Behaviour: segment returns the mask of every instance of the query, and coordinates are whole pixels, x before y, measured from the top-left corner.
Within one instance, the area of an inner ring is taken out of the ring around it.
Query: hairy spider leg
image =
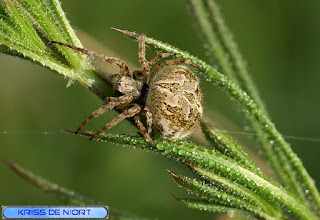
[[[145,39],[145,35],[143,34],[142,33],[139,37],[139,61],[142,67],[142,71],[143,75],[148,74],[149,70],[150,72],[150,67],[149,67],[147,59],[146,61],[146,56]]]
[[[178,59],[168,60],[167,60],[159,64],[153,69],[153,73],[157,72],[162,68],[165,66],[172,65],[180,63],[184,63],[191,66],[195,67],[202,71],[203,69],[197,65],[190,61],[184,58],[176,58]]]
[[[149,132],[148,131],[144,125],[141,121],[139,116],[138,114],[133,117],[135,122],[136,123],[138,128],[144,137],[150,142],[152,146],[155,146],[155,144],[152,139]]]
[[[176,55],[176,53],[159,53],[161,54],[157,54],[150,62],[149,60],[149,65],[150,67],[160,60],[160,59],[170,57],[172,57]]]
[[[141,34],[138,39],[139,43],[139,61],[142,67],[142,70],[139,71],[135,71],[135,73],[136,77],[141,78],[142,78],[149,74],[151,66],[160,60],[160,59],[170,57],[175,55],[177,53],[161,53],[156,55],[151,61],[147,61],[146,56],[146,46],[145,48],[146,43],[145,40],[146,38],[144,34]]]
[[[77,134],[88,122],[95,118],[96,118],[104,113],[109,110],[112,109],[117,106],[122,105],[126,105],[132,101],[133,99],[133,95],[131,94],[127,94],[117,97],[107,97],[105,101],[106,101],[107,104],[104,105],[95,111],[84,121],[82,123],[79,127],[75,133]]]
[[[55,41],[51,41],[51,43],[61,45],[78,51],[89,56],[105,61],[111,64],[113,64],[118,65],[120,69],[120,73],[123,75],[129,75],[129,69],[126,63],[123,61],[115,57],[109,57],[87,49],[83,48],[76,47],[71,45]]]
[[[91,136],[90,140],[94,139],[95,137],[104,131],[107,130],[111,128],[123,120],[127,118],[128,118],[132,117],[136,115],[141,111],[141,107],[137,104],[133,104],[128,106],[127,106],[122,113],[118,115],[118,116],[108,123],[101,129],[97,132]],[[151,143],[153,143],[152,141]]]
[[[147,106],[144,106],[141,112],[144,116],[145,114],[147,126],[146,127],[148,134],[151,134],[152,130],[152,126],[153,122],[152,118],[152,114]]]

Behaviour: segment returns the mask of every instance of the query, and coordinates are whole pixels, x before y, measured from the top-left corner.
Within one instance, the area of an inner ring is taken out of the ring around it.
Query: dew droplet
[[[156,145],[156,148],[161,151],[165,149],[165,146],[164,145],[159,143],[159,144]]]
[[[178,153],[178,155],[183,156],[185,156],[186,152],[185,150],[179,150]]]

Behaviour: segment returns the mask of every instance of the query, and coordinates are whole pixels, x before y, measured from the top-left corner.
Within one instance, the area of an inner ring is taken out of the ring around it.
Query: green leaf
[[[253,215],[256,216],[267,219],[275,219],[271,212],[263,207],[259,206],[257,201],[247,199],[244,197],[240,197],[236,196],[228,191],[224,191],[216,187],[215,184],[210,183],[210,185],[202,181],[202,182],[196,179],[191,179],[187,177],[183,177],[178,175],[176,175],[169,171],[172,176],[177,184],[187,189],[191,193],[201,197],[205,201],[212,204],[219,205],[244,211]]]
[[[76,36],[65,16],[58,1],[56,0],[2,0],[0,6],[0,52],[10,55],[19,57],[36,63],[53,70],[58,73],[68,78],[70,83],[77,81],[91,90],[103,100],[110,84],[107,80],[107,76],[103,77],[99,74],[91,63],[90,59],[78,52],[65,47],[61,47],[49,44],[52,41],[58,41],[74,45],[82,48],[80,41]]]
[[[239,212],[241,213],[245,212],[241,209],[239,209],[231,207],[221,205],[212,203],[205,200],[195,199],[189,199],[181,198],[177,198],[180,202],[191,208],[195,208],[195,209],[207,211],[217,213],[221,213],[226,212],[230,213]],[[275,219],[273,218],[268,216],[264,216],[267,217],[264,219]],[[247,214],[251,214],[253,213],[247,212]]]
[[[246,168],[253,170],[258,174],[262,174],[260,170],[244,150],[237,142],[235,139],[226,134],[211,126],[203,121],[201,121],[201,126],[202,130],[206,137],[206,138],[213,148],[220,151],[220,152],[237,161],[243,166]]]
[[[197,166],[187,165],[203,179],[209,182],[213,185],[221,190],[221,191],[226,192],[248,202],[256,205],[262,208],[261,209],[261,210],[265,210],[268,212],[273,213],[270,215],[274,216],[278,216],[279,219],[282,214],[280,208],[271,203],[267,200],[256,194],[256,192],[249,189],[245,186],[243,186],[231,180],[204,168]]]

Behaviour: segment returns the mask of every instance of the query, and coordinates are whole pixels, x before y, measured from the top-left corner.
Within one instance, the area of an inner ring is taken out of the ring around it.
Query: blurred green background
[[[110,206],[140,216],[164,219],[214,219],[214,214],[189,209],[173,199],[169,192],[181,197],[188,194],[176,185],[166,170],[192,175],[188,170],[174,161],[153,153],[87,140],[83,138],[61,132],[60,129],[75,129],[90,113],[101,105],[101,101],[91,93],[76,83],[66,89],[67,80],[44,68],[16,58],[0,55],[0,158],[17,163],[39,175],[82,194],[104,202]],[[247,59],[251,74],[270,113],[272,119],[281,133],[292,136],[320,138],[319,126],[320,96],[320,0],[291,1],[221,0],[219,2],[227,24],[234,34],[242,53]],[[137,43],[110,29],[109,26],[141,32],[181,48],[208,61],[203,45],[196,34],[184,0],[141,1],[63,0],[62,5],[72,26],[85,32],[107,48],[111,49],[119,56],[138,67]],[[26,183],[3,166],[0,166],[1,183],[0,192],[0,205],[18,204],[33,205],[62,204],[58,200]],[[202,82],[205,98],[205,116],[212,122],[218,122],[220,128],[229,128],[230,122],[235,123],[241,132],[246,122],[242,119],[238,108],[231,103],[224,94],[207,82]],[[320,151],[320,141],[288,140],[320,187],[319,159]],[[122,122],[110,132],[127,133],[136,133],[135,128],[128,129],[128,122]],[[116,114],[112,114],[92,123],[91,128],[96,129]],[[82,41],[85,46],[91,48],[92,41]],[[256,144],[251,140],[251,146]]]

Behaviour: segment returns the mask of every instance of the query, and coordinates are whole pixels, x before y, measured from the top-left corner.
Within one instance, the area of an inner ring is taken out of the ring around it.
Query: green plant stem
[[[230,79],[236,83],[238,83],[238,80],[233,68],[232,62],[229,55],[225,52],[225,47],[221,43],[218,32],[213,29],[216,27],[210,18],[208,11],[204,4],[204,1],[200,0],[188,0],[188,5],[190,9],[197,31],[205,45],[206,50],[210,51],[210,55],[214,57],[217,63],[215,63],[221,71],[223,73],[227,75]]]
[[[248,72],[246,62],[242,56],[235,41],[232,36],[232,34],[225,23],[218,6],[214,0],[188,0],[195,22],[200,32],[203,36],[205,44],[206,42],[210,50],[219,63],[221,67],[221,72],[227,75],[229,79],[233,80],[236,84],[240,85],[241,89],[249,94],[263,112],[267,114],[264,104],[253,81]]]
[[[228,95],[229,95],[240,104],[244,107],[243,108],[251,114],[264,132],[264,134],[268,136],[268,140],[272,142],[273,151],[281,153],[283,152],[283,156],[281,159],[281,154],[277,159],[288,161],[297,173],[297,174],[302,181],[310,192],[310,194],[316,202],[318,207],[320,207],[320,198],[319,193],[312,179],[304,167],[301,161],[297,156],[292,150],[289,145],[282,136],[277,130],[274,125],[263,113],[252,99],[236,85],[227,80],[226,77],[217,72],[212,68],[205,65],[204,66],[200,65],[204,68],[208,76],[216,82],[218,86],[226,91]],[[295,186],[301,184],[295,180]],[[290,174],[295,175],[294,172]]]
[[[206,169],[224,176],[240,184],[253,191],[260,196],[267,200],[277,204],[290,210],[302,219],[318,219],[318,217],[303,203],[283,188],[261,177],[254,173],[223,157],[221,153],[207,149],[203,147],[188,143],[173,140],[161,139],[159,138],[154,140],[156,147],[152,147],[148,141],[140,137],[134,137],[126,135],[103,134],[96,136],[96,140],[102,141],[135,147],[148,150],[158,151],[169,157],[174,157],[178,159],[183,159],[196,166],[200,166]],[[78,135],[90,136],[94,133],[91,132],[82,132]]]
[[[251,98],[255,101],[257,105],[266,117],[269,117],[263,103],[251,78],[248,73],[248,69],[246,64],[237,47],[237,45],[233,38],[231,33],[228,29],[221,14],[218,6],[214,0],[188,0],[195,23],[203,37],[205,43],[207,43],[207,47],[217,60],[223,74],[240,86],[242,90],[248,93]],[[279,151],[278,153],[274,154],[273,150],[261,127],[257,122],[250,117],[250,114],[245,113],[245,115],[251,124],[254,131],[258,134],[258,138],[268,158],[281,181],[286,188],[297,195],[301,199],[308,202],[303,188],[300,184],[300,181],[296,175],[294,175],[295,169],[286,163],[287,159],[283,161],[284,153]]]

